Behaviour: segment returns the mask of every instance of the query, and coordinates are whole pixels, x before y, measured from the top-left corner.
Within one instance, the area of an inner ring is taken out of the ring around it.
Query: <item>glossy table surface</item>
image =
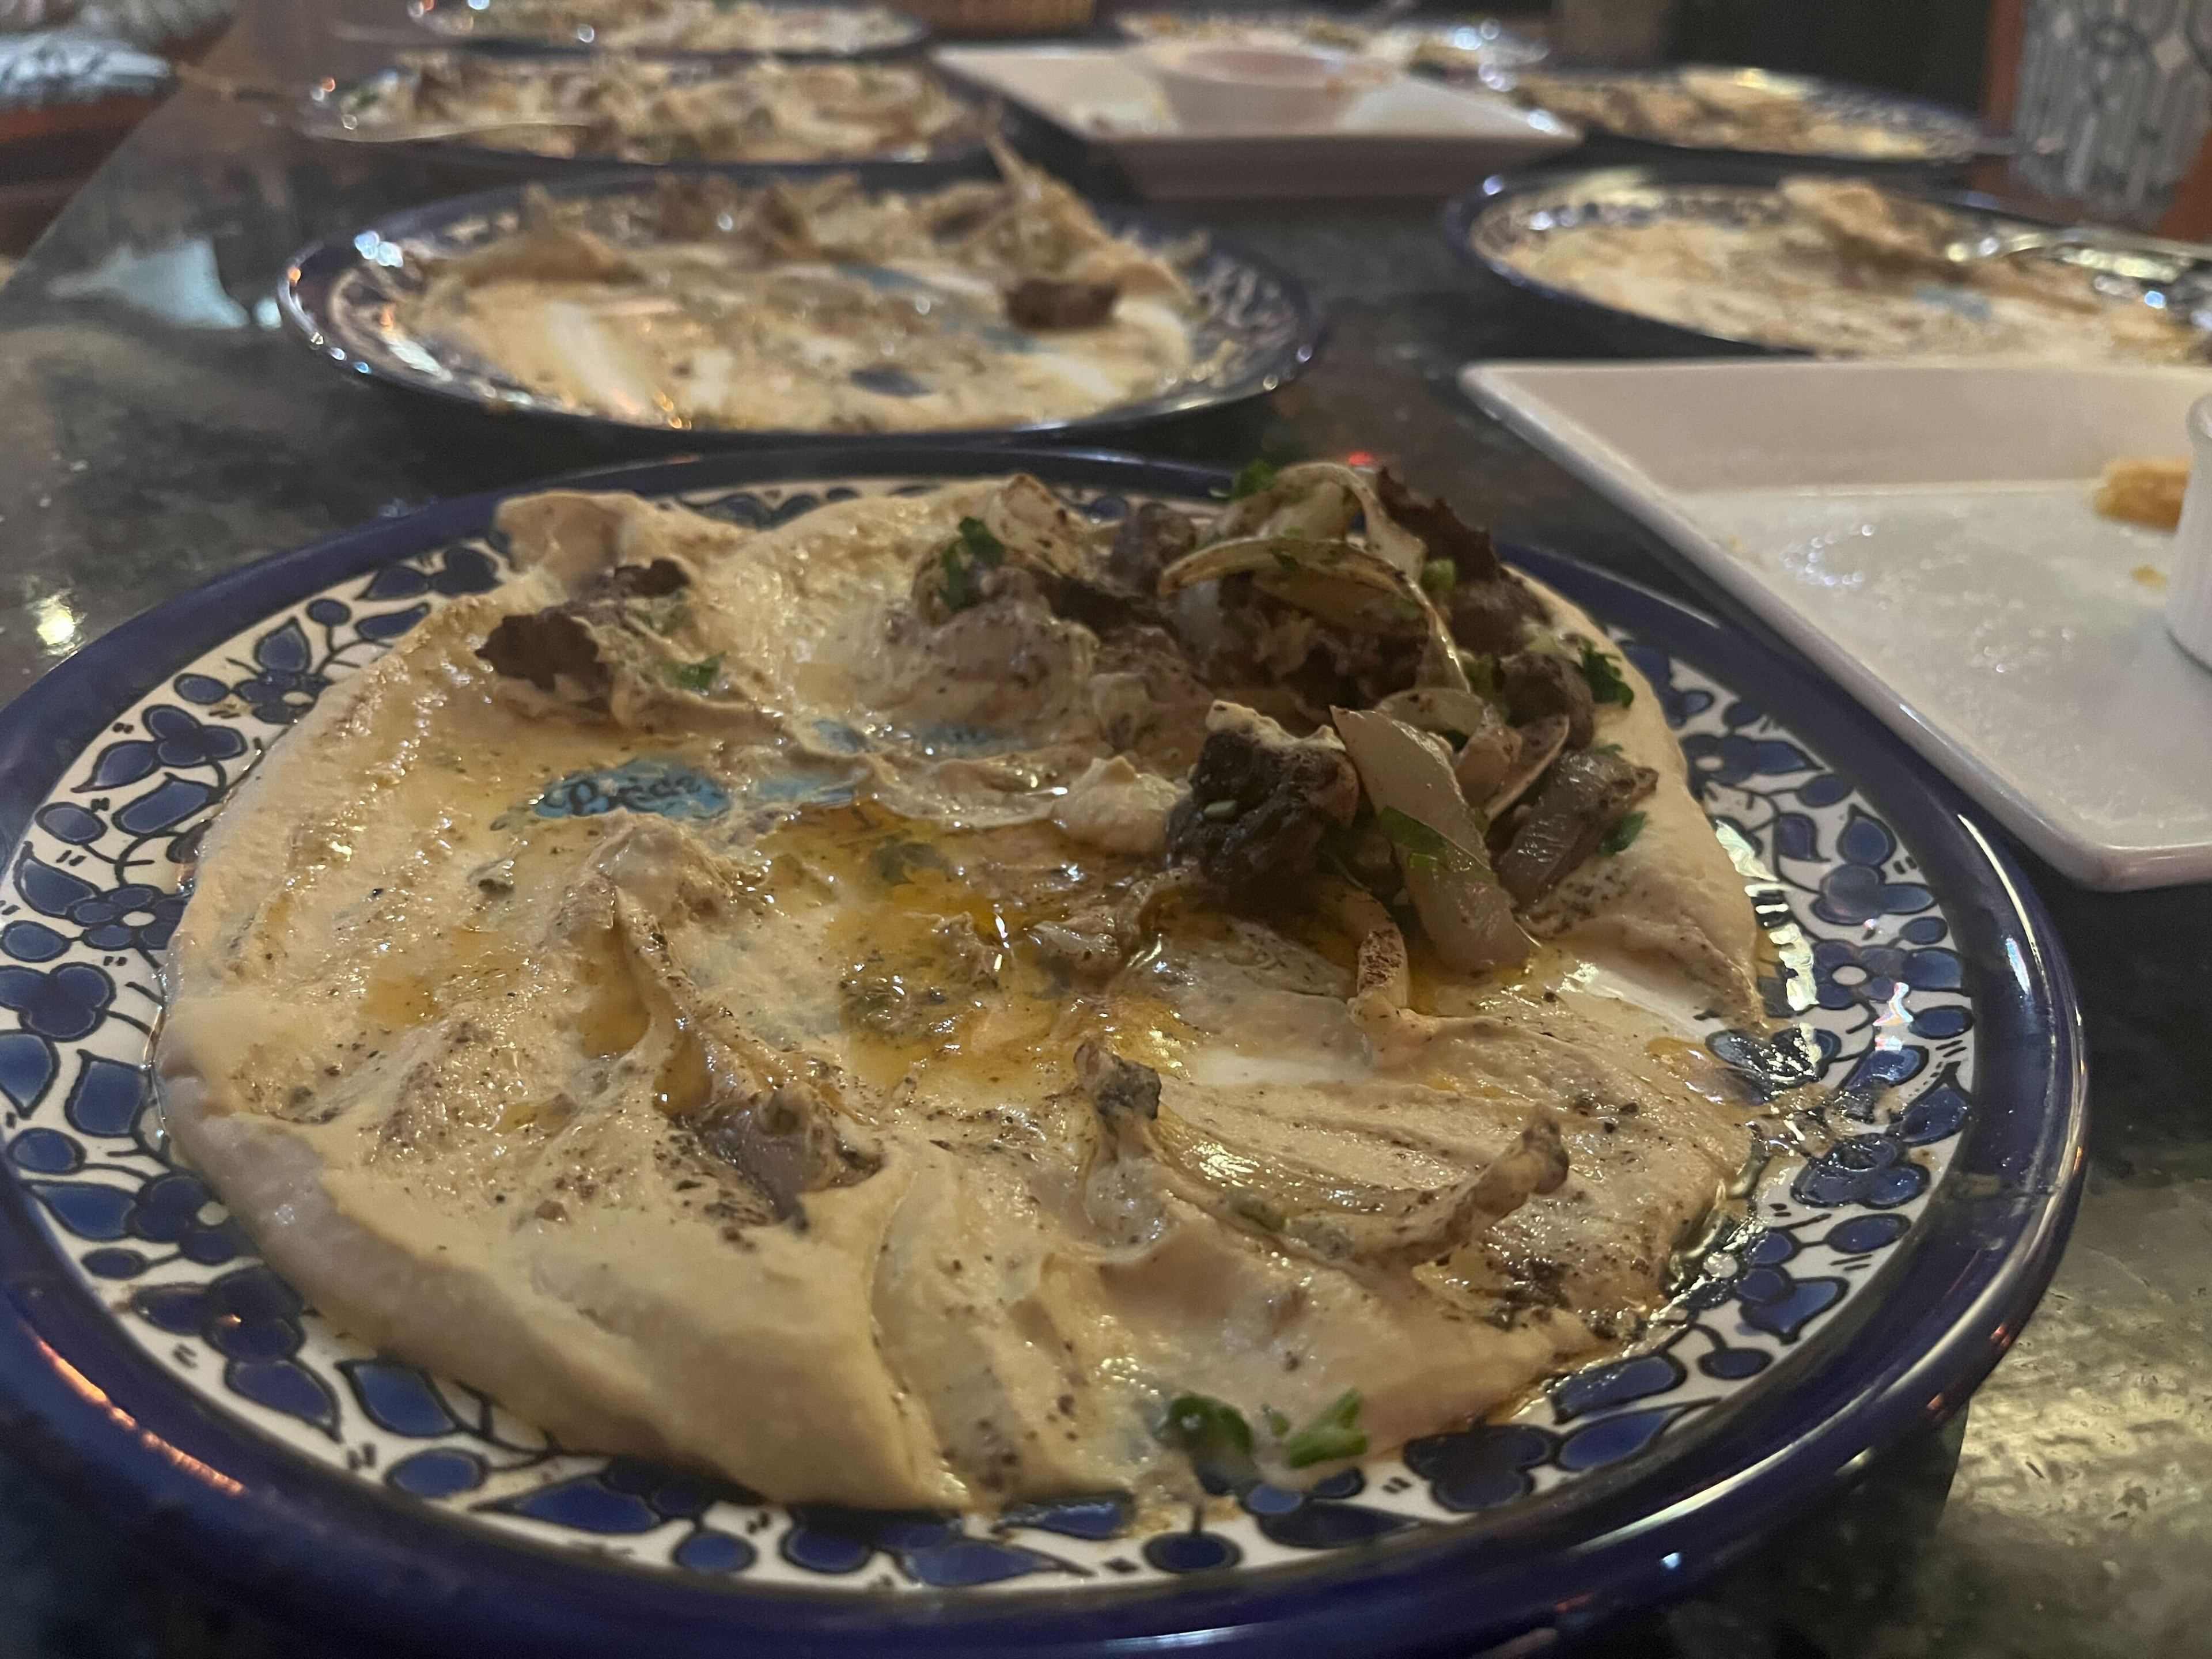
[[[1688,1602],[1607,1638],[1606,1653],[1751,1659],[1838,1656],[2151,1656],[2203,1650],[2212,1621],[2212,1091],[2202,1064],[2212,960],[2212,893],[2201,889],[2124,896],[2085,894],[2030,862],[2081,981],[2094,1060],[2092,1172],[2074,1243],[2039,1315],[1960,1423],[1899,1448],[1858,1492]],[[104,629],[216,572],[382,513],[646,453],[349,382],[279,328],[271,294],[291,251],[316,236],[389,209],[483,185],[483,174],[437,173],[370,149],[314,146],[289,136],[253,107],[185,91],[145,124],[72,204],[0,296],[0,701]],[[1470,358],[1590,355],[1593,343],[1451,260],[1434,229],[1435,204],[1299,204],[1188,210],[1297,270],[1328,301],[1334,336],[1317,370],[1267,405],[1139,434],[1127,447],[1220,462],[1372,451],[1499,531],[1699,599],[1648,535],[1462,400],[1451,377]],[[121,1537],[27,1466],[0,1449],[0,1655],[185,1659],[316,1650],[257,1613],[162,1568],[159,1540]],[[214,63],[240,78],[299,80],[374,62],[374,49],[333,41],[316,0],[282,0],[249,11]]]

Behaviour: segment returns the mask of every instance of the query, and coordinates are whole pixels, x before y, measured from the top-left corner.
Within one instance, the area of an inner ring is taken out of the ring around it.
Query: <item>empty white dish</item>
[[[1025,47],[944,47],[933,55],[947,73],[1009,100],[1085,142],[1119,166],[1138,192],[1154,199],[1407,196],[1444,197],[1471,187],[1492,172],[1537,161],[1579,143],[1577,130],[1540,112],[1522,109],[1497,94],[1401,75],[1357,94],[1328,123],[1223,132],[1192,131],[1181,122],[1161,85],[1133,49],[1047,46]]]
[[[2212,676],[2175,644],[2160,615],[2175,544],[2166,533],[2100,517],[2090,504],[2099,475],[2111,459],[2181,453],[2191,404],[2212,392],[2212,369],[2063,367],[2025,363],[1721,362],[1603,365],[1470,365],[1462,380],[1478,402],[1638,517],[1838,681],[2062,873],[2095,888],[2145,888],[2212,878]]]

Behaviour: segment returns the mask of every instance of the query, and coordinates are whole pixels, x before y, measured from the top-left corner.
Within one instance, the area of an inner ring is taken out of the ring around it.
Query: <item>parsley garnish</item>
[[[694,662],[669,662],[664,664],[664,673],[672,683],[683,689],[701,692],[708,691],[716,681],[722,659],[719,653]]]
[[[1216,1492],[1244,1491],[1259,1483],[1261,1475],[1253,1456],[1254,1437],[1249,1423],[1236,1408],[1218,1400],[1189,1393],[1172,1399],[1158,1435],[1165,1444],[1183,1453],[1205,1486]]]
[[[1590,687],[1594,700],[1599,703],[1617,703],[1626,708],[1632,703],[1634,693],[1622,675],[1615,659],[1603,653],[1595,644],[1586,641],[1583,643],[1580,662],[1581,671]]]
[[[1461,651],[1458,654],[1461,665],[1474,694],[1493,702],[1500,702],[1503,695],[1498,684],[1499,666],[1498,659],[1492,655]]]
[[[1602,839],[1597,849],[1601,854],[1611,856],[1619,854],[1634,842],[1644,828],[1647,821],[1647,814],[1641,811],[1632,811],[1625,815]]]
[[[1459,584],[1455,562],[1449,558],[1434,558],[1425,562],[1419,578],[1422,588],[1432,595],[1441,597],[1448,594]]]
[[[939,560],[945,574],[940,592],[948,610],[957,612],[981,602],[982,572],[1000,568],[1006,557],[1006,547],[981,520],[971,516],[960,520],[956,538],[941,550]]]
[[[1249,461],[1236,473],[1230,488],[1229,500],[1241,500],[1264,491],[1274,480],[1280,471],[1278,466],[1262,458],[1255,458]]]
[[[1291,1468],[1303,1468],[1316,1463],[1358,1456],[1368,1450],[1368,1437],[1355,1425],[1362,1406],[1362,1397],[1356,1389],[1346,1391],[1322,1410],[1311,1421],[1281,1439],[1285,1463]]]

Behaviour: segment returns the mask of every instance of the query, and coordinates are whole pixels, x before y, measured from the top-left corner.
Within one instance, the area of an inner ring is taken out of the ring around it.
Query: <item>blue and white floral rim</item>
[[[427,260],[454,258],[514,234],[521,226],[526,188],[540,189],[559,200],[588,203],[593,213],[623,212],[659,188],[653,173],[631,167],[482,192],[397,212],[356,231],[328,237],[294,255],[277,299],[284,319],[317,356],[353,374],[495,412],[526,414],[603,433],[652,434],[690,444],[765,444],[819,437],[852,449],[871,441],[908,448],[923,441],[1092,435],[1266,396],[1301,375],[1320,350],[1327,330],[1322,304],[1299,279],[1261,255],[1207,232],[1123,207],[1091,204],[1104,227],[1153,252],[1177,258],[1197,308],[1190,335],[1194,361],[1204,367],[1163,394],[1077,416],[1005,427],[862,438],[846,434],[677,427],[583,411],[532,391],[489,367],[431,350],[393,324],[395,304],[422,286]],[[857,166],[830,170],[861,173],[871,188],[900,189]],[[745,169],[714,168],[747,181]]]
[[[827,1652],[866,1647],[911,1620],[910,1644],[978,1652],[998,1644],[1200,1629],[1227,1650],[1273,1625],[1272,1651],[1328,1651],[1348,1640],[1308,1617],[1370,1601],[1355,1650],[1382,1651],[1391,1628],[1510,1637],[1578,1595],[1592,1617],[1679,1582],[1931,1407],[1956,1406],[2011,1338],[2048,1273],[2070,1207],[2081,1123],[2078,1048],[2063,970],[2010,872],[1885,735],[1741,640],[1625,583],[1540,557],[1530,567],[1616,623],[1683,735],[1708,806],[1771,859],[1779,878],[1759,895],[1769,921],[1805,935],[1822,1073],[1850,1102],[1837,1151],[1760,1193],[1760,1227],[1734,1240],[1673,1321],[1625,1358],[1564,1380],[1516,1419],[1422,1442],[1304,1498],[1262,1487],[1236,1517],[1135,1538],[1110,1495],[977,1520],[762,1504],[724,1484],[560,1450],[478,1396],[345,1343],[271,1275],[196,1179],[162,1163],[141,1070],[157,1007],[150,967],[182,904],[169,890],[195,831],[252,758],[336,678],[362,665],[441,601],[498,579],[485,496],[374,526],[225,578],[94,645],[0,717],[0,835],[14,838],[0,908],[0,1075],[9,1163],[0,1249],[16,1293],[0,1334],[0,1388],[59,1457],[126,1500],[184,1502],[226,1571],[277,1573],[447,1637],[481,1613],[483,1650],[587,1649],[611,1630],[802,1635]],[[1113,513],[1130,494],[1196,496],[1216,475],[1119,458],[927,451],[717,459],[598,477],[753,522],[790,514],[836,489],[1026,465]],[[1786,1084],[1796,1055],[1715,1046],[1749,1074]],[[568,1564],[556,1603],[588,1581],[584,1606],[548,1614],[547,1562]],[[1791,712],[1779,726],[1685,656]],[[401,1593],[407,1575],[441,1582],[443,1595]]]

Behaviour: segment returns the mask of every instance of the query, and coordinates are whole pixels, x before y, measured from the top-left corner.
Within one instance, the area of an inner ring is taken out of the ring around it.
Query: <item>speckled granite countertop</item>
[[[2203,1651],[2211,1619],[2212,1384],[2203,1360],[2212,1285],[2212,1094],[2202,1063],[2212,959],[2212,894],[2203,889],[2128,896],[2086,895],[2029,861],[2082,984],[2095,1079],[2092,1176],[2071,1249],[2041,1313],[1960,1424],[1899,1447],[1862,1490],[1696,1599],[1612,1637],[1607,1653],[1746,1659],[2151,1656]],[[346,383],[279,331],[270,294],[289,252],[313,236],[375,212],[484,182],[293,140],[246,107],[188,91],[146,124],[74,203],[0,297],[0,700],[81,643],[172,593],[262,554],[428,500],[645,453]],[[1301,204],[1289,210],[1228,207],[1195,214],[1297,269],[1325,294],[1335,325],[1321,367],[1266,409],[1195,420],[1142,435],[1136,447],[1224,462],[1370,449],[1512,538],[1558,549],[1674,592],[1690,591],[1647,535],[1459,398],[1451,373],[1474,356],[1587,355],[1587,342],[1449,258],[1426,207]],[[155,1540],[119,1539],[22,1464],[0,1453],[0,1655],[212,1659],[324,1650],[167,1572]],[[235,74],[331,51],[304,0],[250,15],[221,61]]]

